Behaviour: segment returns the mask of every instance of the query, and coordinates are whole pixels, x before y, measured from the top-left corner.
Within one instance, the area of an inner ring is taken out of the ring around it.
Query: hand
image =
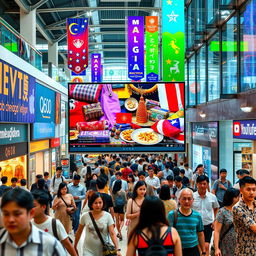
[[[215,249],[215,255],[213,256],[221,256],[222,255],[220,249]]]
[[[75,196],[73,197],[74,199],[75,200],[79,199],[79,196]]]
[[[214,221],[211,226],[211,227],[214,231],[215,227],[215,221]]]
[[[220,185],[218,186],[220,189],[224,189],[225,191],[226,187],[222,184],[218,184]]]
[[[117,251],[117,256],[122,256],[121,251]]]

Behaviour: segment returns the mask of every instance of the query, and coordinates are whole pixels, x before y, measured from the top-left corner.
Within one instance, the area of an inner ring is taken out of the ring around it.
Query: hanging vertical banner
[[[94,82],[101,82],[101,54],[91,54],[91,81]]]
[[[185,77],[185,31],[184,8],[184,0],[163,0],[162,9],[162,50],[163,72],[163,81],[184,81]]]
[[[88,18],[68,18],[67,21],[67,31],[68,53],[68,68],[74,72],[74,73],[79,74],[83,71],[88,67]]]
[[[137,81],[143,78],[144,78],[144,17],[142,16],[128,16],[128,78],[133,79],[131,80]]]
[[[157,82],[159,78],[158,77],[158,17],[156,16],[146,16],[146,78],[147,82]]]

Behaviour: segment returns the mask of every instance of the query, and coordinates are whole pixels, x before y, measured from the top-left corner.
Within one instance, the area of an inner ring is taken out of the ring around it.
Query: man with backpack
[[[226,179],[227,175],[227,170],[225,169],[221,169],[220,172],[220,178],[214,182],[211,192],[216,195],[217,198],[221,209],[222,206],[223,208],[223,201],[224,195],[227,189],[232,187],[231,183],[230,181]]]
[[[59,189],[59,184],[63,182],[66,182],[66,180],[64,176],[62,174],[62,167],[60,166],[59,165],[56,169],[56,173],[51,180],[50,189],[51,193],[52,191],[53,197],[57,195],[58,187]]]
[[[32,224],[36,226],[38,228],[52,235],[58,240],[60,241],[63,246],[68,252],[71,256],[77,256],[77,254],[72,244],[69,239],[68,235],[66,232],[64,227],[60,221],[53,218],[45,214],[46,209],[48,204],[48,196],[43,193],[33,193],[34,201],[34,217],[32,220]]]

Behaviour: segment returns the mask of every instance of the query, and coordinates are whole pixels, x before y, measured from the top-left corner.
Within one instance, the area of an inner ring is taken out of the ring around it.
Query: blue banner
[[[233,137],[239,139],[256,140],[256,120],[235,120],[237,121],[233,121]]]
[[[101,54],[91,54],[91,82],[101,82]]]
[[[49,138],[55,137],[55,124],[53,123],[34,123],[33,126],[32,139],[35,140]]]
[[[0,118],[1,122],[14,122],[33,123],[35,120],[35,78],[31,76],[19,69],[1,60],[0,61]]]
[[[35,122],[54,123],[55,121],[55,92],[37,83],[36,86],[36,113]]]

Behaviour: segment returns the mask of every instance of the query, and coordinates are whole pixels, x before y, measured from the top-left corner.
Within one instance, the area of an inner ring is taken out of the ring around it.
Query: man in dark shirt
[[[37,176],[36,174],[35,184],[34,182],[31,186],[31,190],[30,188],[31,194],[33,192],[39,188],[38,185],[38,181],[39,179],[43,179],[43,175],[39,174]],[[47,191],[49,191],[49,189],[46,183],[44,185],[44,189]]]
[[[8,177],[7,176],[3,176],[1,179],[2,185],[0,187],[0,198],[2,196],[5,189],[9,187],[6,185],[6,184],[8,180]]]
[[[182,178],[182,183],[185,187],[189,187],[190,183],[189,179],[185,176],[185,170],[183,169],[180,170],[180,175]]]

